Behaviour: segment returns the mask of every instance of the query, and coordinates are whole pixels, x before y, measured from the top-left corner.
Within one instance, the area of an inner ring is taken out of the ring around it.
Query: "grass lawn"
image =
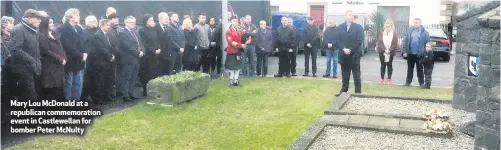
[[[327,80],[285,78],[281,79],[271,78],[256,78],[254,79],[241,79],[245,87],[228,88],[226,79],[214,80],[207,95],[191,103],[177,107],[164,107],[142,103],[130,108],[98,118],[94,122],[93,126],[87,130],[85,137],[61,136],[43,136],[19,145],[13,146],[8,149],[47,149],[51,150],[60,149],[179,149],[183,150],[200,149],[284,149],[296,139],[302,132],[323,115],[323,111],[333,102],[334,93],[339,91],[341,81]],[[422,90],[417,88],[374,84],[363,84],[363,92],[369,94],[400,96],[401,95],[423,97],[452,99],[452,88],[443,89],[437,88],[430,90]]]

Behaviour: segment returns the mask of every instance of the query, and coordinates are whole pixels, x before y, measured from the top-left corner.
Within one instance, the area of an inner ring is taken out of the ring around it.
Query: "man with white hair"
[[[115,14],[117,13],[116,9],[112,7],[108,7],[106,10],[104,19],[105,18],[106,19],[110,19],[108,17],[110,16],[108,15]]]
[[[86,43],[89,50],[89,51],[96,48],[95,47],[92,42],[95,34],[98,30],[99,29],[98,26],[97,18],[95,16],[91,15],[90,15],[85,18],[85,24],[86,28],[84,31],[86,39]],[[89,91],[90,86],[86,86],[86,84],[89,84],[91,75],[86,75],[89,71],[89,69],[87,69],[89,65],[90,64],[86,64],[86,67],[83,80],[83,84],[84,86],[82,88],[81,100],[86,100],[91,93],[93,91]],[[90,57],[88,61],[92,61]]]
[[[67,55],[67,64],[65,65],[66,69],[65,89],[66,99],[79,100],[81,95],[82,76],[82,72],[85,66],[85,63],[87,59],[87,48],[86,44],[85,35],[82,28],[78,24],[80,17],[80,13],[78,9],[74,8],[69,8],[64,14],[64,18],[66,18],[66,23],[60,26],[58,30],[61,35],[61,41],[62,45],[66,51]]]
[[[121,96],[124,101],[130,101],[138,98],[134,94],[135,85],[135,81],[138,75],[139,67],[139,60],[144,54],[144,49],[139,41],[141,41],[135,28],[136,26],[136,20],[133,16],[129,16],[124,19],[125,28],[119,35],[121,55],[117,55],[117,76],[118,82],[116,83],[117,87],[117,96]]]

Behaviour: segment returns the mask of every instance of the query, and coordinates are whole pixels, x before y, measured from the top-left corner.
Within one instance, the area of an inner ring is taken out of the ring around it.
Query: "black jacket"
[[[11,33],[11,38],[6,45],[7,45],[7,49],[11,50],[12,61],[13,67],[16,73],[25,74],[23,75],[41,74],[41,58],[39,44],[39,39],[38,30],[34,28],[30,25],[23,19],[21,22],[14,27]]]
[[[179,52],[180,50],[180,48],[184,48],[185,44],[185,40],[184,31],[179,25],[173,24],[171,23],[168,27],[168,35],[169,39],[168,42],[168,49],[172,51]]]
[[[81,59],[83,59],[83,53],[88,53],[87,46],[85,43],[85,36],[86,36],[81,27],[75,24],[75,28],[74,28],[71,24],[67,23],[62,25],[58,28],[58,30],[61,35],[61,42],[66,52],[67,56],[67,64],[65,65],[66,71],[78,71],[84,69],[85,65],[85,62]],[[77,32],[75,29],[76,28]]]
[[[250,36],[251,38],[251,43],[249,44],[254,44],[256,43],[257,29],[258,29],[254,24],[250,23],[248,24],[244,24],[245,31],[246,35],[245,38],[246,36],[245,40],[247,40],[247,37]],[[253,31],[256,31],[254,34]]]
[[[359,64],[360,62],[360,58],[362,53],[361,46],[363,42],[364,39],[363,34],[363,29],[360,24],[352,23],[349,30],[347,32],[347,24],[345,23],[341,23],[337,28],[338,33],[339,37],[338,42],[340,50],[339,53],[339,63],[341,64],[348,63]],[[348,55],[344,54],[343,49],[345,48],[350,49],[351,53]]]
[[[111,60],[113,56],[113,48],[111,44],[111,40],[107,39],[107,35],[104,34],[102,30],[98,29],[100,30],[96,31],[90,41],[92,46],[92,47],[89,48],[92,49],[89,55],[89,65],[93,70],[98,71],[102,71],[110,69],[111,68],[106,68],[109,67],[111,63],[112,64]],[[116,62],[116,57],[115,60]]]
[[[139,34],[141,38],[143,46],[144,46],[146,55],[151,56],[157,55],[155,53],[156,50],[161,49],[159,42],[159,37],[157,33],[157,28],[143,27],[139,32]]]
[[[160,24],[156,24],[155,28],[157,37],[158,37],[158,43],[159,45],[161,50],[160,57],[163,60],[167,60],[169,56],[168,50],[169,46],[168,47],[169,43],[170,40],[168,31],[168,25],[164,26],[165,27],[165,31],[164,28],[163,30]]]
[[[338,33],[336,28],[335,26],[333,27],[327,27],[324,32],[323,35],[323,40],[321,48],[322,46],[322,48],[331,50],[340,49],[336,46],[338,46]],[[329,42],[330,43],[332,44],[332,48],[329,49],[328,46]]]
[[[293,51],[296,47],[296,37],[295,33],[292,29],[292,28],[282,26],[277,29],[274,39],[275,41],[274,43],[275,47],[279,49],[280,50],[286,50],[293,49]]]
[[[434,65],[434,55],[433,51],[426,51],[418,55],[419,59],[419,63],[422,64],[424,68],[429,69],[433,69]]]
[[[144,51],[144,49],[141,44],[140,42],[141,40],[136,30],[134,30],[124,29],[119,35],[120,45],[120,49],[122,52],[119,56],[115,56],[117,57],[117,64],[132,64],[139,63],[139,57],[140,51]]]
[[[112,52],[116,59],[122,55],[123,55],[123,53],[120,49],[120,45],[121,41],[120,42],[119,35],[123,32],[121,31],[125,30],[117,25],[113,25],[106,34],[108,37],[109,38],[112,49]]]
[[[319,29],[314,25],[308,25],[304,28],[303,33],[303,38],[301,38],[305,41],[304,46],[305,46],[309,43],[314,47],[319,45],[320,43],[319,38],[320,40]]]
[[[215,48],[219,48],[222,43],[221,44],[222,40],[221,42],[222,34],[222,25],[220,24],[216,24],[218,25],[210,25],[209,36],[210,43],[211,42],[216,42],[216,44]]]
[[[199,44],[198,43],[197,30],[195,29],[191,30],[184,30],[185,41],[185,50],[183,54],[183,62],[186,63],[197,63],[200,61],[199,48],[195,49],[195,46]]]

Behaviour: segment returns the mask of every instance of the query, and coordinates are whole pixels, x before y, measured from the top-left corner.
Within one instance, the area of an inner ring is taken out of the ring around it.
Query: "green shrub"
[[[183,81],[189,79],[198,77],[202,77],[204,73],[200,72],[187,71],[183,71],[183,72],[178,73],[174,75],[168,76],[163,76],[158,78],[158,80],[166,81],[171,82]]]

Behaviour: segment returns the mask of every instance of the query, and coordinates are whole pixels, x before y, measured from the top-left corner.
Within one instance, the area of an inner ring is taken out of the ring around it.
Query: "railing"
[[[379,30],[376,29],[374,24],[368,24],[364,26],[364,27],[366,39],[369,40],[365,43],[369,44],[367,46],[368,51],[373,50],[375,49],[377,38],[378,33],[382,31],[382,30],[383,29]],[[408,25],[395,25],[395,32],[397,33],[397,37],[399,42],[399,46],[398,51],[401,51],[403,46],[403,42],[408,31],[410,26]],[[443,30],[445,34],[449,35],[453,31],[448,31],[448,24],[431,24],[427,25],[423,25],[424,28],[439,28]]]

